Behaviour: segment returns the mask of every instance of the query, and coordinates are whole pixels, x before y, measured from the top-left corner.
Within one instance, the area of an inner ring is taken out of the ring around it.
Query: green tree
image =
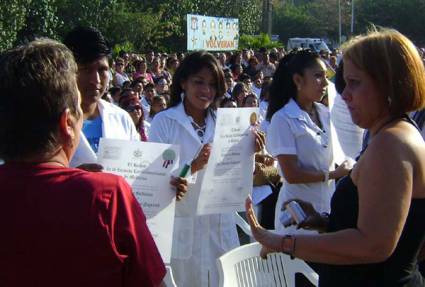
[[[111,11],[110,18],[112,19],[103,27],[105,36],[110,40],[112,44],[121,44],[127,42],[129,42],[133,44],[136,51],[141,52],[152,49],[167,51],[168,50],[164,43],[164,39],[171,35],[173,28],[169,21],[163,21],[162,11],[158,12],[153,12],[151,8],[143,12],[137,12],[127,10]]]
[[[29,4],[31,0],[11,0],[7,1],[0,1],[0,51],[2,51],[13,47],[17,37],[18,31],[24,26],[25,22],[26,8]]]
[[[369,0],[357,0],[356,3],[356,32],[364,32],[373,24],[379,26],[388,27],[396,29],[410,38],[417,43],[421,45],[425,45],[425,19],[423,16],[425,12],[425,2],[421,0],[411,0],[407,1],[401,0],[377,0],[373,1]]]
[[[25,22],[21,29],[18,32],[17,37],[17,41],[20,42],[31,40],[35,37],[48,37],[54,39],[58,37],[57,32],[59,25],[60,27],[61,22],[56,14],[57,5],[56,4],[56,0],[32,0],[31,2],[30,0],[26,9]]]
[[[278,34],[281,40],[285,43],[289,38],[294,37],[318,37],[317,32],[318,22],[310,13],[308,5],[302,5],[298,6],[290,5],[284,5],[276,8],[273,12],[273,34]]]
[[[57,14],[63,23],[59,30],[59,34],[63,36],[70,30],[79,25],[96,27],[102,31],[102,27],[107,26],[110,21],[112,21],[111,16],[113,16],[112,11],[121,10],[126,7],[125,3],[118,2],[118,0],[81,0],[77,1],[71,0],[57,0]]]

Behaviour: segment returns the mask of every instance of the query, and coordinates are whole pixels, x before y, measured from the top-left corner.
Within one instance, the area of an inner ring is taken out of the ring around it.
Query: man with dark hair
[[[111,52],[108,43],[101,33],[97,29],[89,27],[77,27],[66,35],[64,43],[73,53],[78,65],[78,75],[77,80],[82,99],[81,103],[83,112],[84,120],[81,139],[80,143],[72,161],[71,166],[78,166],[96,161],[96,154],[98,147],[100,137],[127,140],[140,140],[140,137],[128,113],[116,106],[101,99],[102,95],[106,92],[109,82],[109,67],[108,58]]]

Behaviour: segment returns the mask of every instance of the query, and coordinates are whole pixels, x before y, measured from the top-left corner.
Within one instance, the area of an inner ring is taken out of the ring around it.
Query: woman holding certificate
[[[298,198],[312,203],[318,212],[330,212],[330,199],[334,189],[334,179],[347,175],[348,169],[345,162],[333,171],[334,161],[334,154],[331,136],[330,112],[326,106],[318,103],[325,94],[328,83],[326,77],[326,66],[318,54],[309,50],[298,50],[290,53],[281,60],[275,73],[270,89],[269,107],[266,118],[270,122],[267,135],[267,147],[269,152],[278,159],[281,170],[286,181],[281,189],[276,207],[275,226],[280,233],[305,233],[309,231],[297,230],[293,227],[284,228],[279,219],[283,202],[294,198]]]
[[[175,72],[171,89],[171,97],[170,108],[157,114],[152,122],[150,134],[150,141],[172,144],[178,144],[180,148],[180,166],[189,167],[188,190],[185,196],[180,192],[176,197],[181,200],[176,204],[176,213],[174,229],[171,265],[178,286],[218,286],[218,272],[216,266],[216,259],[227,251],[239,245],[238,237],[232,214],[196,215],[197,201],[204,175],[204,170],[211,152],[211,143],[214,136],[216,116],[212,108],[213,99],[226,94],[223,71],[214,56],[205,52],[196,52],[187,56]],[[256,142],[257,148],[264,144],[262,139],[256,134]]]

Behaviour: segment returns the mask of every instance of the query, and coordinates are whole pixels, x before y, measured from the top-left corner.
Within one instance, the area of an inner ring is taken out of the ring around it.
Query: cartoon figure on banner
[[[235,22],[233,22],[233,29],[232,29],[235,36],[234,35],[234,40],[240,39],[239,38],[238,24],[235,20]]]
[[[216,25],[215,20],[211,20],[210,25],[210,32],[212,36],[211,37],[212,40],[217,40],[216,31]]]
[[[233,27],[234,35],[235,35],[233,39],[235,46],[236,47],[238,46],[239,36],[238,23],[236,22],[233,23]]]
[[[223,38],[223,23],[221,19],[219,22],[218,28],[219,30],[219,37],[218,35],[219,40],[222,40]]]
[[[231,24],[228,20],[226,23],[226,33],[227,37],[230,37],[231,33]]]
[[[175,151],[171,149],[168,149],[164,151],[162,155],[163,161],[163,165],[161,165],[165,168],[168,168],[169,165],[173,165],[175,158],[176,160],[176,155]]]
[[[202,33],[205,37],[206,33],[207,25],[205,18],[203,21],[202,19],[202,26],[201,24],[202,29]]]
[[[196,16],[192,16],[191,19],[191,29],[193,32],[194,33],[197,29],[198,31],[198,18]]]
[[[195,47],[196,45],[197,39],[195,35],[197,34],[194,32],[198,30],[198,18],[196,16],[192,16],[191,19],[191,25],[192,35],[193,35],[191,39],[192,43],[192,46]]]

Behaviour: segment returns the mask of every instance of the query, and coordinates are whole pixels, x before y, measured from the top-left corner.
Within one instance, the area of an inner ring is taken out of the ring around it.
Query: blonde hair
[[[372,30],[365,35],[357,36],[344,45],[343,50],[343,54],[344,60],[348,60],[361,70],[367,73],[375,82],[380,92],[387,97],[389,103],[390,113],[394,116],[398,116],[405,113],[423,108],[425,105],[425,71],[423,62],[418,51],[414,45],[409,39],[399,32],[393,29],[377,29],[373,26]]]

